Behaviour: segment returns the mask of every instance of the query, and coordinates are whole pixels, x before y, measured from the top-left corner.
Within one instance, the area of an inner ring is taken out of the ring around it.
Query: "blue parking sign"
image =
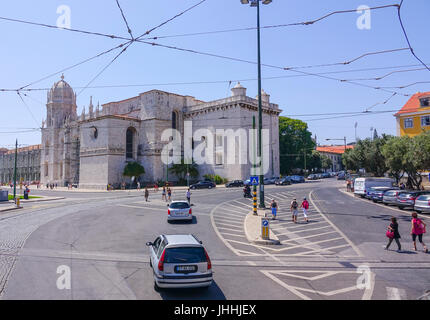
[[[250,179],[250,184],[253,185],[259,185],[259,177],[257,176],[251,176]]]

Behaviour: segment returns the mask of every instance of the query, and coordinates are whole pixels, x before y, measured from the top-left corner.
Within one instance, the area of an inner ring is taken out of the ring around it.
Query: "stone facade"
[[[177,129],[183,138],[187,124],[192,126],[191,133],[193,137],[201,128],[208,129],[214,136],[215,155],[212,162],[202,164],[198,167],[201,179],[205,174],[216,174],[229,179],[247,179],[250,174],[251,165],[249,161],[239,163],[240,156],[249,160],[251,135],[247,141],[239,156],[239,136],[235,150],[235,164],[227,164],[226,154],[230,151],[228,137],[238,133],[238,128],[247,132],[251,129],[254,115],[258,125],[258,100],[246,96],[246,89],[239,84],[233,88],[231,97],[209,102],[203,102],[192,97],[156,90],[152,90],[122,101],[107,103],[94,109],[92,98],[88,107],[88,112],[83,111],[79,117],[77,114],[76,95],[68,83],[62,79],[54,84],[47,97],[47,118],[42,124],[42,141],[40,155],[40,178],[42,184],[52,183],[64,186],[70,183],[77,184],[82,188],[90,188],[105,189],[107,185],[128,181],[121,175],[127,162],[136,161],[143,165],[146,173],[139,178],[144,182],[152,182],[165,179],[167,169],[164,161],[163,149],[169,141],[162,141],[162,134],[167,129]],[[278,118],[281,111],[277,105],[270,102],[270,96],[262,91],[263,103],[263,129],[268,129],[268,140],[263,147],[263,152],[269,155],[265,161],[268,168],[266,176],[279,176],[279,159]],[[203,140],[192,144],[195,149],[201,143],[208,144]],[[183,157],[185,140],[182,144],[180,152]],[[175,177],[169,173],[169,180],[174,181]],[[218,133],[227,130],[225,136]]]
[[[41,148],[41,144],[17,149],[17,176],[16,174],[17,183],[21,182],[26,183],[37,183],[40,179],[40,170]],[[14,177],[15,155],[15,149],[7,150],[0,150],[0,182],[3,184],[13,183]]]

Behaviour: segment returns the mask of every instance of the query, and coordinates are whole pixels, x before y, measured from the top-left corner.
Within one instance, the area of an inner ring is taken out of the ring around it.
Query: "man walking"
[[[147,186],[145,186],[144,197],[145,197],[145,201],[148,202],[149,192]]]
[[[189,205],[191,205],[191,199],[190,201],[191,196],[191,193],[189,187],[186,193],[186,197]]]
[[[290,210],[291,208],[292,216],[292,221],[295,223],[297,223],[298,207],[298,203],[296,199],[295,197],[291,203]]]
[[[276,199],[272,199],[271,206],[272,216],[272,220],[276,220],[278,205],[276,201],[274,200]]]
[[[303,200],[303,201],[300,207],[303,208],[303,212],[304,218],[306,223],[308,223],[308,217],[307,212],[309,208],[309,203],[306,198],[306,196]]]

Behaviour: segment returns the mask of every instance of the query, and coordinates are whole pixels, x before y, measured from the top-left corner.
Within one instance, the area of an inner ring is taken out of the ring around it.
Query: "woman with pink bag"
[[[422,239],[423,235],[426,231],[426,225],[422,220],[418,218],[417,212],[413,212],[412,214],[412,218],[411,225],[412,223],[411,233],[415,251],[417,251],[416,242],[416,238],[418,237],[419,242],[422,244],[425,252],[428,253],[428,249]]]
[[[391,223],[389,227],[388,228],[386,235],[389,239],[389,241],[385,249],[388,250],[393,240],[395,240],[398,247],[398,251],[401,251],[401,245],[399,239],[401,238],[400,234],[398,230],[398,225],[397,220],[395,217],[391,217]]]

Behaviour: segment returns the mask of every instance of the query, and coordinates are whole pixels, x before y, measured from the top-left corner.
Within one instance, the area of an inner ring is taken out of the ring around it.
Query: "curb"
[[[255,244],[264,245],[279,245],[281,244],[279,240],[273,232],[273,231],[269,229],[269,235],[270,239],[266,240],[261,238],[261,236],[254,232],[253,236],[250,234],[249,225],[254,223],[256,222],[250,221],[251,219],[260,221],[261,216],[263,215],[254,216],[252,212],[246,216],[244,223],[244,228],[245,232],[248,242]],[[257,234],[257,237],[254,236]]]
[[[20,209],[24,209],[23,208],[22,206],[18,207],[11,207],[3,209],[0,209],[0,213],[3,212],[11,211]]]

